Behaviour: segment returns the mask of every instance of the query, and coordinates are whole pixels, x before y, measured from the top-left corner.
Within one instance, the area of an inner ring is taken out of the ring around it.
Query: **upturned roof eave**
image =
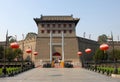
[[[40,18],[34,18],[34,20],[38,26],[38,23],[49,22],[75,22],[76,25],[80,19],[76,18],[78,19],[68,20],[43,20]]]

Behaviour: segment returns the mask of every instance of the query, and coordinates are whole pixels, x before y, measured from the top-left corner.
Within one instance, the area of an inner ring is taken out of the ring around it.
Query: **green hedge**
[[[22,69],[20,68],[22,67],[10,67],[5,69],[7,69],[7,74],[10,74],[12,72],[16,72]],[[2,68],[0,68],[0,76],[2,73]]]
[[[2,68],[0,68],[0,76],[2,73]]]
[[[113,67],[109,67],[97,66],[97,70],[101,70],[108,71],[113,73],[114,69]],[[118,74],[120,74],[120,68],[118,68]]]

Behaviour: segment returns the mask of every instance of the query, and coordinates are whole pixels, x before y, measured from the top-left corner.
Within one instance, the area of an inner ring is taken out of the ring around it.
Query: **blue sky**
[[[9,35],[13,35],[11,36],[17,35],[17,39],[20,40],[22,39],[22,34],[26,34],[29,32],[33,32],[37,33],[37,27],[33,19],[34,18],[39,18],[41,14],[44,15],[69,15],[73,14],[73,17],[78,18],[80,18],[80,20],[76,28],[76,35],[82,37],[84,32],[86,33],[86,38],[89,38],[90,33],[91,35],[91,39],[93,40],[97,40],[97,37],[102,34],[110,35],[111,31],[112,31],[114,36],[114,40],[118,40],[118,38],[116,37],[120,36],[120,0],[0,0],[0,41],[4,41],[5,39],[5,35],[8,28],[9,34]]]

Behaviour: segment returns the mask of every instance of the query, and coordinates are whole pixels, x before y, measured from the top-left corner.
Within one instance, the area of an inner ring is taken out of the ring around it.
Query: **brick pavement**
[[[99,74],[95,72],[80,68],[42,68],[38,67],[38,68],[33,69],[26,72],[20,74],[13,77],[10,77],[0,78],[0,82],[120,82],[120,79],[116,78],[112,78],[112,77],[100,74]]]

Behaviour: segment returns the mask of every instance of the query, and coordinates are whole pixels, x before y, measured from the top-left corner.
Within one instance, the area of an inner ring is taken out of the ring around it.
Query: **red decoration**
[[[61,56],[61,54],[57,52],[53,53],[53,56]]]
[[[90,54],[92,50],[89,48],[88,48],[84,51],[88,54]]]
[[[102,44],[101,46],[100,44],[100,49],[102,50],[106,50],[110,47],[106,44]]]
[[[38,55],[38,52],[34,52],[34,55]]]
[[[80,52],[76,53],[80,56],[82,55],[82,52],[78,51]]]
[[[14,42],[10,44],[10,47],[14,49],[15,49],[19,48],[19,44],[16,42]]]
[[[31,53],[33,51],[31,49],[27,49],[26,51],[27,53]]]

